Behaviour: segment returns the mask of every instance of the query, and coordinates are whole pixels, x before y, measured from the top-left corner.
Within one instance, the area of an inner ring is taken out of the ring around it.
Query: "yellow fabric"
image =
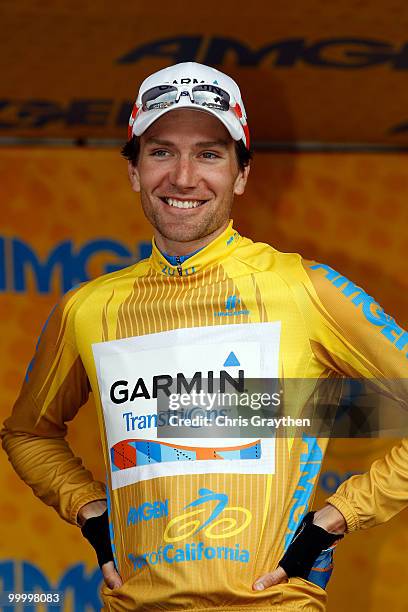
[[[94,395],[100,426],[110,494],[110,515],[116,564],[125,584],[114,592],[104,587],[102,592],[107,610],[195,610],[280,609],[325,610],[326,591],[308,581],[297,579],[262,592],[251,591],[254,579],[276,567],[296,523],[310,505],[327,441],[278,438],[274,447],[274,469],[269,473],[243,473],[234,469],[235,462],[223,460],[221,449],[202,449],[195,440],[196,461],[177,461],[168,475],[145,471],[143,480],[138,477],[139,464],[127,465],[128,457],[123,454],[123,465],[114,471],[105,406],[93,350],[112,350],[112,367],[123,358],[122,349],[137,339],[153,344],[163,338],[176,339],[171,330],[180,330],[181,336],[206,331],[215,349],[224,333],[242,329],[241,345],[256,352],[256,342],[251,341],[251,329],[264,325],[266,342],[273,325],[278,325],[281,335],[270,340],[278,356],[278,373],[281,378],[320,379],[338,375],[384,378],[384,388],[402,402],[407,389],[396,395],[395,388],[387,388],[387,380],[406,378],[408,335],[363,292],[327,266],[305,261],[297,254],[280,253],[268,245],[253,242],[240,236],[230,225],[222,235],[179,267],[171,267],[154,245],[152,257],[120,271],[99,278],[69,292],[51,314],[44,329],[20,395],[1,433],[4,447],[17,472],[44,502],[54,507],[65,520],[75,524],[79,508],[87,502],[105,497],[105,486],[95,481],[70,450],[64,438],[68,421],[73,419],[91,390]],[[329,501],[345,513],[349,531],[385,521],[408,504],[406,441],[373,466],[368,475],[352,477]],[[207,490],[229,500],[223,515],[205,529],[198,529],[194,521],[203,519],[204,505],[190,506]],[[134,352],[135,373],[149,358],[149,352]],[[148,513],[129,521],[130,509],[139,509],[147,502]],[[134,483],[117,485],[117,478],[136,473]],[[206,459],[211,471],[192,471]],[[125,439],[116,449],[116,457],[129,448]],[[209,340],[202,353],[212,353]],[[137,438],[137,431],[127,435],[128,440]],[[190,451],[180,447],[180,456]],[[116,409],[123,423],[120,405]]]

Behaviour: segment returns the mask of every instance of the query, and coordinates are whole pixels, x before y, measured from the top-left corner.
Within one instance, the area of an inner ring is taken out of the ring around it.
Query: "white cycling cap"
[[[211,67],[194,62],[184,62],[165,68],[147,77],[142,83],[129,120],[128,140],[134,135],[139,136],[145,132],[158,118],[169,112],[182,108],[186,108],[211,114],[221,121],[235,141],[242,140],[247,149],[249,149],[249,132],[245,110],[238,85],[231,77]]]

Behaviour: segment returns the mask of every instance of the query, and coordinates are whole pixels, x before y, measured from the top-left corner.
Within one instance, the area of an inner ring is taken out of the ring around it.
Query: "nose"
[[[181,156],[175,160],[170,176],[170,180],[173,186],[177,187],[179,189],[187,190],[196,187],[197,181],[197,176],[194,161],[189,157]]]

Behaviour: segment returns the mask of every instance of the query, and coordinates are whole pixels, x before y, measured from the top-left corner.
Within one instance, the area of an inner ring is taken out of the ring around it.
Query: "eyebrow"
[[[218,139],[213,141],[209,141],[197,142],[196,145],[197,147],[204,148],[209,148],[217,146],[221,146],[222,147],[227,148],[228,144],[228,142],[222,139]]]
[[[220,146],[227,149],[228,143],[225,139],[220,139],[211,141],[204,141],[198,142],[193,145],[199,148],[209,148],[213,147]],[[165,146],[174,146],[174,143],[170,141],[153,137],[147,139],[146,144],[155,144]]]
[[[172,146],[175,144],[170,141],[165,140],[152,137],[146,140],[146,144],[156,144],[166,146]]]

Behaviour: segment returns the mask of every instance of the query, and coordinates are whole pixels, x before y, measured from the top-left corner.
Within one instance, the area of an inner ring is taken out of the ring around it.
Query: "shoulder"
[[[296,253],[288,253],[280,251],[268,243],[254,242],[247,238],[241,237],[240,245],[235,249],[233,255],[234,259],[243,262],[254,271],[265,272],[271,272],[284,276],[287,281],[298,276],[302,269],[302,258],[300,254]]]
[[[391,320],[391,317],[387,316],[374,298],[368,294],[365,290],[342,273],[338,271],[326,264],[314,261],[302,260],[302,264],[303,268],[312,288],[324,306],[337,307],[344,313],[344,309],[350,310],[350,315],[358,309],[363,314],[368,321],[378,325],[385,324]]]
[[[287,286],[294,289],[298,288],[310,295],[319,296],[329,295],[334,299],[341,300],[341,292],[345,297],[356,293],[368,295],[358,286],[341,273],[324,263],[303,257],[301,253],[280,251],[268,243],[254,242],[247,238],[241,238],[241,242],[233,254],[234,259],[244,263],[254,271],[265,272],[271,272],[279,276]]]
[[[131,291],[133,285],[136,279],[144,275],[149,268],[149,259],[144,259],[132,265],[98,277],[89,281],[76,285],[63,295],[55,307],[56,315],[59,311],[60,316],[71,318],[80,310],[88,305],[103,307],[109,300],[111,296],[118,293],[125,294],[127,290]]]
[[[393,317],[386,313],[379,303],[360,286],[341,273],[327,265],[313,261],[304,261],[303,265],[312,289],[315,294],[315,302],[320,305],[320,310],[330,313],[331,318],[337,321],[343,333],[348,332],[350,337],[354,336],[358,329],[367,336],[371,342],[374,336],[378,337],[385,343],[384,350],[388,349],[391,344],[401,351],[405,348],[407,333],[398,325]]]

